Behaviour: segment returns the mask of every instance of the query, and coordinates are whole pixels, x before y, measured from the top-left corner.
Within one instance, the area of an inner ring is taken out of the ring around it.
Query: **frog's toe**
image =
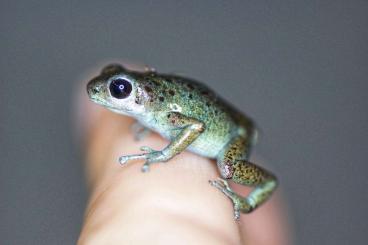
[[[149,153],[155,152],[156,151],[151,148],[147,146],[143,146],[139,148],[141,149],[139,150]]]
[[[129,156],[122,156],[120,157],[119,158],[119,163],[122,165],[126,164],[129,160]]]
[[[145,153],[147,162],[150,163],[164,162],[168,160],[168,157],[162,152],[164,151],[157,151],[152,149],[148,147],[146,148],[149,148],[144,150],[148,152],[149,153]]]
[[[231,189],[227,181],[221,178],[219,178],[218,177],[217,182],[220,182],[227,190],[231,190]]]
[[[226,190],[226,191],[230,192],[232,191],[227,181],[223,179],[219,178],[216,180],[209,180],[209,182],[210,184],[223,192]]]
[[[149,171],[149,163],[148,162],[144,162],[146,163],[142,166],[141,171],[144,172],[144,173]]]
[[[131,160],[142,159],[146,159],[146,155],[148,154],[134,154],[132,155],[127,155],[119,157],[119,160],[120,164],[124,165],[125,164],[129,161]]]
[[[226,180],[220,179],[216,180],[210,181],[210,184],[218,189],[223,193],[232,201],[234,208],[234,218],[235,220],[239,220],[240,216],[240,212],[244,212],[247,213],[249,212],[253,209],[250,205],[248,200],[242,197],[233,191],[229,186]]]
[[[144,139],[148,134],[149,136],[150,130],[142,125],[138,122],[134,122],[131,127],[131,131],[133,134],[135,140],[138,141]]]
[[[128,161],[133,160],[138,160],[145,159],[145,162],[142,168],[142,172],[147,172],[149,169],[149,165],[153,163],[164,162],[168,160],[168,157],[162,152],[164,151],[157,151],[152,149],[152,148],[145,146],[144,146],[140,148],[142,149],[141,150],[146,152],[141,154],[128,155],[119,157],[119,163],[123,165],[127,163]]]
[[[234,208],[234,219],[237,221],[241,220],[240,219],[240,211]]]

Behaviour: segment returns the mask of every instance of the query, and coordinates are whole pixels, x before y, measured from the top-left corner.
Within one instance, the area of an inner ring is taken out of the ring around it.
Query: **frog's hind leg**
[[[255,188],[247,197],[243,197],[234,192],[227,184],[226,180],[221,179],[209,182],[214,186],[219,189],[232,200],[234,207],[235,219],[239,219],[240,212],[249,213],[267,200],[275,189],[277,185],[277,181],[275,177],[264,169],[247,160],[250,146],[250,142],[241,136],[236,137],[228,144],[220,155],[217,162],[222,178],[231,179],[235,182],[244,185],[255,187]]]

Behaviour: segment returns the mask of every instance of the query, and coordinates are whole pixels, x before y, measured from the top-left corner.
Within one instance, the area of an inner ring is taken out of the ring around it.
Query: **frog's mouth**
[[[115,106],[114,107],[114,103],[108,101],[110,100],[106,99],[104,92],[105,92],[103,88],[100,87],[95,85],[96,84],[89,83],[87,86],[87,92],[89,99],[95,103],[104,107],[114,112],[119,114],[128,115],[132,110],[128,108],[126,108],[122,109]]]
[[[116,109],[104,100],[99,97],[91,96],[89,96],[90,100],[97,104],[107,108],[108,109],[112,110],[114,109]]]
[[[90,100],[95,103],[99,105],[103,106],[109,109],[112,108],[114,108],[108,103],[107,102],[107,101],[102,98],[97,94],[93,93],[90,93],[90,91],[88,91],[88,95]]]
[[[105,102],[105,101],[98,97],[92,96],[94,95],[89,94],[89,99],[95,103],[100,105],[107,106]]]
[[[122,110],[117,108],[113,106],[109,103],[99,97],[97,97],[89,95],[90,100],[97,104],[102,106],[116,113],[121,114],[128,115],[128,113],[132,110],[126,109]]]
[[[113,107],[108,107],[106,108],[116,113],[124,115],[129,115],[129,111],[131,110],[126,110],[124,111],[117,109]]]

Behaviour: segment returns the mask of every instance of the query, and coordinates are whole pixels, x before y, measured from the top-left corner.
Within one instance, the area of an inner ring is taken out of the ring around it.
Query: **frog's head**
[[[145,110],[144,104],[143,102],[147,100],[148,96],[143,88],[141,88],[141,77],[140,73],[127,70],[127,69],[117,64],[111,64],[102,69],[101,74],[91,80],[87,85],[87,90],[89,97],[92,101],[120,114],[135,116],[142,114]]]

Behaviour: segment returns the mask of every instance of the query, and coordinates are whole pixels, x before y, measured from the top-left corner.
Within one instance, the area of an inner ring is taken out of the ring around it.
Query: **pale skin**
[[[144,174],[140,171],[143,160],[135,160],[123,167],[117,163],[116,159],[122,155],[135,154],[141,145],[146,145],[156,149],[162,149],[168,142],[153,132],[141,141],[136,141],[131,131],[132,119],[115,114],[91,103],[83,102],[88,113],[84,120],[92,122],[86,133],[86,172],[91,194],[88,202],[84,224],[80,236],[78,244],[272,244],[288,244],[285,221],[277,194],[255,212],[241,217],[239,222],[234,222],[232,202],[219,192],[208,184],[208,180],[218,178],[219,174],[216,165],[213,161],[188,152],[183,152],[165,164],[152,165],[149,172]],[[248,194],[251,188],[233,186],[239,193]]]

